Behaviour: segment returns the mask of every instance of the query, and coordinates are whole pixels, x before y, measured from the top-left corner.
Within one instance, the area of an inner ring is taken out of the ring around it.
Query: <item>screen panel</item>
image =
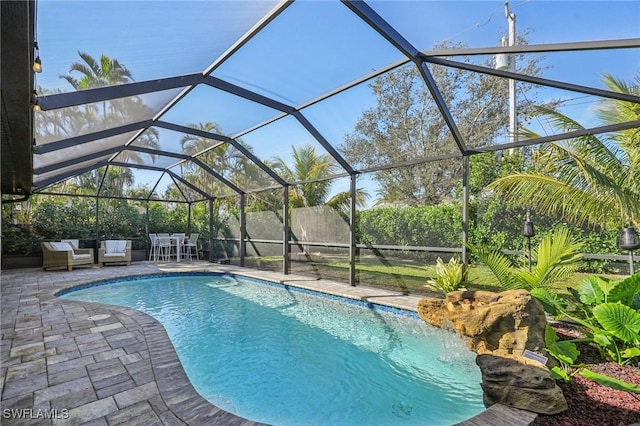
[[[298,1],[291,5],[257,36],[244,46],[228,61],[215,71],[213,75],[291,106],[299,105],[361,76],[401,58],[402,54],[343,5],[336,2]]]

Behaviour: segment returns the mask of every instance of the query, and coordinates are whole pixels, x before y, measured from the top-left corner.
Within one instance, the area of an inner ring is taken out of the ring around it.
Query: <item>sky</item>
[[[44,72],[36,75],[36,85],[50,89],[73,90],[60,76],[68,73],[70,64],[79,60],[78,52],[86,52],[96,58],[103,54],[118,60],[131,70],[137,82],[203,71],[277,3],[270,1],[90,1],[38,0],[37,37]],[[372,71],[401,59],[402,55],[363,23],[345,6],[336,1],[297,1],[255,38],[215,71],[213,75],[293,106],[298,106]],[[470,47],[498,46],[508,27],[504,1],[373,1],[368,4],[419,50],[428,50],[441,42],[461,42]],[[530,44],[633,38],[640,38],[640,1],[558,1],[527,0],[509,2],[510,11],[516,15],[516,33],[526,34]],[[168,112],[163,119],[181,124],[216,121],[224,133],[232,136],[278,114],[266,107],[251,105],[210,87],[199,86],[176,108]],[[545,78],[602,88],[602,74],[609,73],[628,82],[634,79],[640,69],[640,48],[603,52],[554,53],[545,55]],[[312,122],[333,146],[338,146],[364,111],[376,103],[364,84],[305,110]],[[261,159],[291,156],[291,147],[311,143],[322,149],[295,120],[286,120],[242,137]],[[572,98],[572,112],[582,119],[589,121],[593,105],[584,95],[548,90],[541,96]],[[177,90],[145,96],[145,102],[158,107],[176,95]],[[181,135],[170,131],[161,141],[161,148],[175,151]]]

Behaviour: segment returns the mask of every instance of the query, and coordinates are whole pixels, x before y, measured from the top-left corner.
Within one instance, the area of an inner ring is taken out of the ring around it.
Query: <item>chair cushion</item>
[[[112,257],[110,258],[121,257],[126,257],[126,253],[105,253],[103,257],[105,258]]]
[[[113,254],[117,253],[124,254],[126,251],[126,246],[127,242],[124,240],[106,240],[105,243],[105,254]]]
[[[62,239],[59,241],[68,243],[72,245],[74,249],[79,249],[79,240],[77,239]]]
[[[73,247],[67,242],[51,242],[49,243],[53,251],[73,251]]]
[[[85,259],[89,258],[92,256],[89,254],[73,254],[72,257],[74,260]]]

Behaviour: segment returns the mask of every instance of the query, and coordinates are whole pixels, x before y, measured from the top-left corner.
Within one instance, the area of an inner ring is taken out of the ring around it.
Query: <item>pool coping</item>
[[[119,279],[141,275],[187,273],[229,273],[409,311],[416,311],[419,296],[409,296],[386,290],[358,286],[354,287],[338,282],[203,262],[161,263],[139,262],[127,267],[90,268],[71,271],[42,271],[38,270],[2,271],[2,405],[4,409],[57,410],[66,408],[58,405],[67,400],[69,418],[51,419],[49,424],[77,424],[77,418],[92,424],[115,424],[121,421],[138,421],[142,418],[157,419],[158,424],[190,424],[258,425],[262,424],[233,415],[213,405],[198,394],[187,377],[164,327],[152,317],[134,309],[61,299],[54,295],[61,290],[105,279]],[[535,414],[503,406],[494,406],[458,425],[528,425],[535,419]],[[74,374],[65,382],[55,368],[58,363],[67,365]],[[118,340],[123,328],[139,339],[122,346]],[[69,395],[83,395],[86,401],[63,399],[56,391]],[[25,373],[35,370],[38,383],[31,383]],[[16,390],[20,379],[26,380],[28,384],[22,392]],[[108,368],[126,371],[113,379]],[[89,387],[84,393],[77,388]],[[80,366],[72,367],[75,359]],[[18,277],[19,281],[7,282]]]

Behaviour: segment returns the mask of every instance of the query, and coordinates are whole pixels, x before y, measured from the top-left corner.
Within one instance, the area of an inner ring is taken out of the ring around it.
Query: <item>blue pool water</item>
[[[59,297],[132,307],[153,316],[166,328],[189,378],[198,392],[213,404],[245,418],[275,425],[447,425],[467,419],[483,410],[480,370],[473,361],[475,357],[455,334],[429,326],[413,313],[352,302],[339,298],[232,275],[175,275],[106,283],[68,292]]]

